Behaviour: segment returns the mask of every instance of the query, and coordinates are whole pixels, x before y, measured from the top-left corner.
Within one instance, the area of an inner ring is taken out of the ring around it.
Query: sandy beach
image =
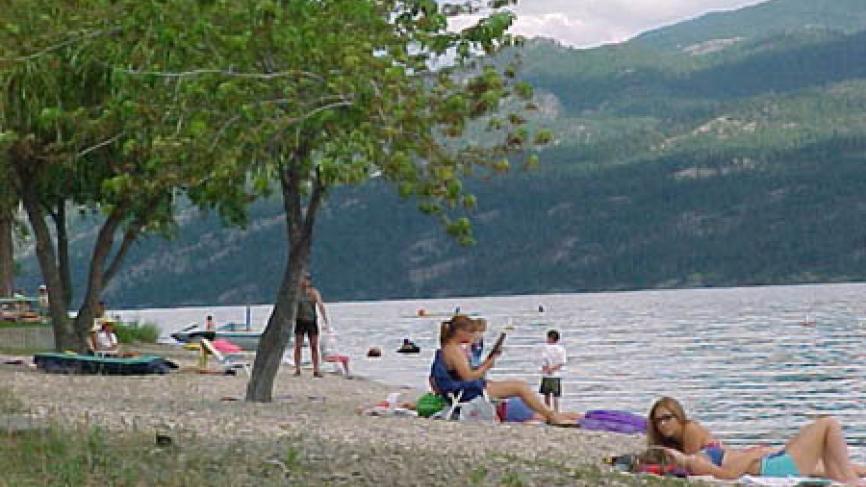
[[[287,443],[297,445],[303,469],[285,469],[285,484],[294,485],[505,485],[643,485],[650,479],[612,473],[602,464],[603,457],[640,450],[644,437],[530,425],[469,423],[406,417],[374,417],[359,415],[358,408],[375,404],[397,389],[361,378],[347,379],[337,374],[315,379],[310,373],[294,378],[284,365],[275,381],[274,402],[266,404],[244,403],[246,376],[202,375],[192,371],[196,353],[152,347],[167,354],[183,368],[165,376],[88,376],[48,374],[24,365],[0,365],[0,387],[8,387],[34,421],[47,421],[71,427],[98,426],[108,431],[168,435],[180,450],[202,444],[223,445],[248,445],[261,451],[262,463],[281,468],[269,451]],[[420,391],[404,390],[402,399],[413,400]]]

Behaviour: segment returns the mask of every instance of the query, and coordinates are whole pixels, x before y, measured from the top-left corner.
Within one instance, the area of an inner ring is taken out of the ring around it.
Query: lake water
[[[339,349],[351,356],[353,372],[390,384],[426,388],[429,365],[438,343],[438,322],[459,306],[464,313],[477,313],[489,320],[488,345],[503,327],[511,325],[505,349],[490,378],[524,378],[536,389],[539,381],[539,348],[548,329],[559,329],[570,360],[563,374],[563,409],[580,411],[594,408],[627,409],[644,415],[654,400],[662,394],[679,398],[690,412],[729,444],[781,443],[796,432],[806,420],[820,414],[834,414],[844,423],[854,457],[866,461],[866,415],[864,411],[864,335],[866,331],[866,284],[841,284],[580,294],[335,303],[328,304],[328,311],[339,334]],[[155,322],[167,333],[212,313],[218,321],[245,321],[244,306],[141,310],[119,312],[126,319]],[[411,337],[423,350],[418,356],[394,353],[404,337]],[[270,311],[269,306],[251,307],[253,327],[263,327]],[[383,357],[371,360],[364,356],[371,345],[383,349]],[[420,307],[435,316],[417,317]]]

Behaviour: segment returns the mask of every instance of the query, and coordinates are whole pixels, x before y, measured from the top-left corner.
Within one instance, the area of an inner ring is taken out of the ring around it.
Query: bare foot
[[[573,418],[563,414],[559,413],[554,413],[547,419],[547,424],[554,426],[574,427],[578,427],[577,421]]]
[[[314,371],[313,374],[313,376],[317,378],[321,378],[325,376],[319,371]]]
[[[297,377],[297,376],[301,376],[301,371],[300,369],[296,369],[293,375]]]

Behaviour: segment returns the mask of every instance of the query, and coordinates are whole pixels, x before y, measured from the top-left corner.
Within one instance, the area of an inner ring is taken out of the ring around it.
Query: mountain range
[[[432,220],[382,182],[338,189],[330,194],[316,230],[313,259],[316,284],[328,300],[352,300],[771,284],[864,280],[866,272],[866,3],[861,0],[773,0],[735,11],[714,13],[683,23],[645,33],[625,43],[576,50],[547,39],[530,39],[520,51],[520,76],[535,86],[539,109],[530,122],[553,129],[557,139],[541,155],[541,168],[468,183],[480,203],[472,217],[477,244],[466,248],[450,240]],[[113,307],[156,307],[208,304],[268,303],[273,300],[285,259],[284,222],[278,200],[263,200],[253,205],[248,228],[224,228],[217,219],[190,208],[183,211],[177,237],[167,242],[153,237],[135,246],[123,271],[105,292]],[[94,229],[86,220],[77,223],[72,251],[80,277]],[[34,287],[40,282],[32,250],[21,253],[21,286]]]

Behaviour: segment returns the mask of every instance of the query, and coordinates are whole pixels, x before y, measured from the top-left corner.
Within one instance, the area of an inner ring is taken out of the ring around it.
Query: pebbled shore
[[[0,365],[0,388],[9,388],[35,422],[46,421],[71,427],[98,426],[108,431],[168,435],[179,449],[240,445],[246,452],[255,451],[262,464],[285,470],[280,485],[298,485],[657,485],[658,479],[623,475],[609,471],[601,462],[605,456],[640,450],[644,437],[518,424],[478,424],[404,417],[371,417],[358,414],[359,407],[372,405],[399,389],[358,378],[351,381],[334,374],[317,380],[308,373],[298,379],[282,368],[275,382],[274,403],[256,404],[243,402],[246,376],[201,375],[184,369],[192,366],[196,355],[167,348],[162,351],[181,364],[183,370],[164,376],[119,377],[115,376],[76,376],[47,374],[25,366]],[[299,452],[298,469],[280,460],[288,444]],[[413,399],[419,392],[405,389],[403,399]]]

